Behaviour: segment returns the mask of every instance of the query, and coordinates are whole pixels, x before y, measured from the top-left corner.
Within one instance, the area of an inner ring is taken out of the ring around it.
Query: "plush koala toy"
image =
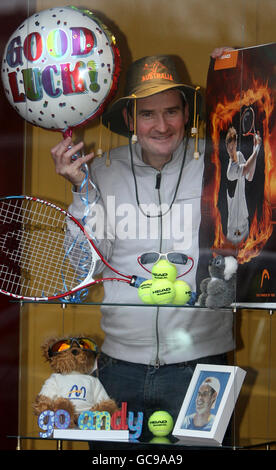
[[[235,299],[236,285],[236,273],[238,265],[237,260],[232,256],[228,256],[224,257],[219,255],[210,260],[208,269],[211,277],[206,278],[201,282],[200,287],[201,293],[198,300],[200,306],[205,306],[212,309],[230,306]]]
[[[89,337],[83,336],[74,336],[63,338],[50,338],[41,346],[44,358],[48,361],[53,371],[52,375],[46,380],[40,392],[37,396],[33,405],[34,413],[39,416],[43,411],[50,410],[56,412],[59,408],[68,412],[71,418],[70,427],[75,427],[79,414],[84,411],[107,411],[112,415],[118,408],[116,404],[107,394],[99,379],[90,375],[92,372],[98,350],[96,343]]]

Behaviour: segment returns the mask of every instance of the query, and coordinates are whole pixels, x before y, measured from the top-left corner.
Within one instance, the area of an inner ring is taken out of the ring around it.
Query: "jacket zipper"
[[[158,172],[156,175],[156,182],[155,189],[157,189],[158,193],[158,199],[160,210],[159,224],[160,228],[160,234],[159,241],[160,239],[159,247],[159,251],[161,254],[162,250],[162,239],[163,229],[162,225],[163,221],[162,220],[161,199],[160,189],[161,183],[161,170],[158,170]],[[160,307],[157,307],[156,318],[156,323],[155,327],[156,331],[156,355],[154,367],[157,369],[160,367],[159,350],[159,333],[158,324]]]
[[[159,170],[156,176],[156,182],[155,189],[159,190],[160,189],[161,181],[161,171]],[[160,201],[160,193],[159,195],[159,203]]]

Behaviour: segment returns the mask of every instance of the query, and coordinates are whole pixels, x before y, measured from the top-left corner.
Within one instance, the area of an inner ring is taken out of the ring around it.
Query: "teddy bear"
[[[53,372],[49,378],[44,383],[33,404],[33,408],[35,415],[39,416],[43,411],[50,410],[55,412],[60,409],[67,411],[70,416],[70,428],[77,426],[78,415],[85,411],[106,411],[112,414],[118,410],[116,402],[109,397],[99,379],[91,375],[96,359],[98,352],[98,348],[95,342],[88,336],[77,335],[59,338],[48,338],[41,347],[43,356],[50,365]]]
[[[200,306],[211,308],[213,309],[223,307],[228,307],[235,300],[236,288],[236,273],[238,265],[236,258],[232,256],[226,256],[218,255],[210,260],[208,268],[211,277],[205,278],[200,284],[200,289],[201,293],[198,300]]]

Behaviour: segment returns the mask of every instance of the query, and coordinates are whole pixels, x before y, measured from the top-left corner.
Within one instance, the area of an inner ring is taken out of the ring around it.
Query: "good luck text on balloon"
[[[49,32],[46,39],[38,32],[30,32],[23,42],[19,35],[11,40],[7,47],[6,60],[7,64],[12,70],[7,74],[14,103],[21,103],[27,100],[38,101],[44,98],[44,93],[53,99],[63,95],[76,94],[90,92],[96,93],[101,89],[98,80],[97,64],[91,57],[97,47],[96,38],[92,31],[84,27],[69,27],[70,35],[61,29],[55,29]],[[47,66],[42,66],[47,56]],[[28,64],[26,68],[20,68],[24,63]],[[101,54],[101,50],[97,50],[97,54]],[[49,58],[53,60],[49,65]]]

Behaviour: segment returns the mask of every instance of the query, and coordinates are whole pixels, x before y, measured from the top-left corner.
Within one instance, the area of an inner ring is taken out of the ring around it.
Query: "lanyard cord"
[[[134,180],[136,202],[139,209],[143,215],[149,218],[163,217],[164,216],[170,211],[175,200],[180,183],[183,170],[186,158],[187,151],[189,139],[188,135],[188,132],[185,137],[185,145],[183,157],[176,187],[173,198],[169,207],[164,213],[161,212],[157,215],[152,215],[145,213],[141,207],[139,199],[138,189],[136,176],[135,174],[133,158],[133,153],[131,139],[129,139],[129,145],[131,160],[131,167]]]

